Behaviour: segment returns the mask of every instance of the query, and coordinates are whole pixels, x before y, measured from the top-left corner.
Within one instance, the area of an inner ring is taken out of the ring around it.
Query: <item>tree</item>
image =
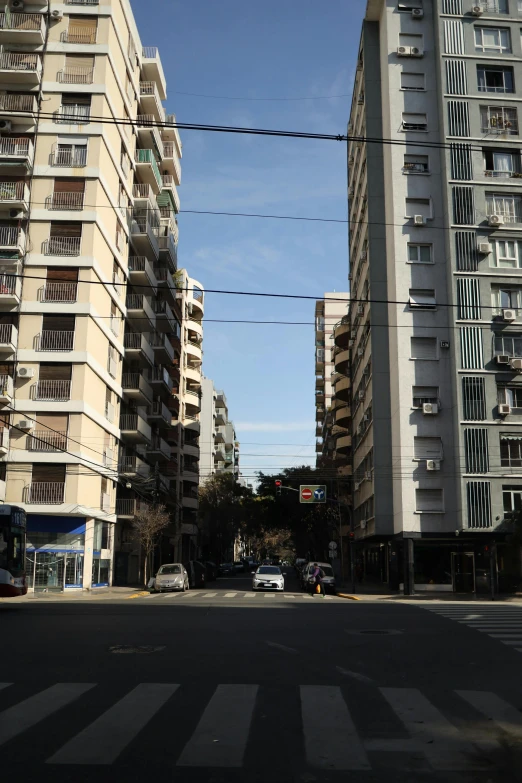
[[[252,489],[241,486],[236,480],[234,475],[230,473],[211,475],[199,489],[199,507],[198,514],[204,539],[204,546],[207,558],[215,558],[221,561],[229,555],[245,514],[245,508],[244,501],[252,496]]]
[[[155,505],[145,510],[139,511],[134,515],[133,525],[135,532],[135,537],[139,544],[144,557],[144,584],[147,586],[151,555],[158,542],[160,534],[170,523],[170,517],[164,505]]]

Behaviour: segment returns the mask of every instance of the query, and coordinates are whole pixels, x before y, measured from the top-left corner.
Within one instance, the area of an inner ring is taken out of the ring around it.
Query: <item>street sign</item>
[[[326,503],[326,485],[300,485],[300,503]]]

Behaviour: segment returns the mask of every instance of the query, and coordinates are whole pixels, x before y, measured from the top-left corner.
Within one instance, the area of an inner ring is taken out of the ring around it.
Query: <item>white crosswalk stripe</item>
[[[412,754],[433,770],[449,772],[481,769],[491,763],[488,751],[499,751],[507,739],[522,741],[522,715],[517,706],[488,691],[457,690],[446,694],[443,701],[450,714],[446,714],[416,688],[379,688],[377,694],[391,709],[389,736],[367,737],[360,725],[359,697],[336,685],[307,685],[299,686],[300,707],[284,719],[302,728],[302,742],[308,766],[313,769],[344,772],[370,770],[382,761],[379,753]],[[53,748],[52,755],[42,759],[48,765],[117,766],[128,752],[147,754],[148,744],[140,742],[140,732],[176,726],[183,714],[180,704],[190,695],[190,686],[167,683],[141,683],[97,715],[88,710],[89,722],[73,736],[68,736],[60,746],[59,726],[67,726],[67,713],[60,722],[47,719],[60,710],[70,710],[77,720],[84,710],[76,704],[83,697],[96,709],[97,700],[96,683],[58,683],[23,700],[0,713],[0,739],[3,763],[10,753],[19,758],[20,746],[16,741],[24,742],[24,760],[34,764],[32,730],[37,737],[47,731]],[[204,693],[197,711],[182,725],[188,730],[178,742],[176,730],[169,735],[172,748],[168,763],[177,767],[241,769],[255,763],[256,749],[257,729],[262,725],[265,746],[273,717],[264,700],[257,700],[261,686],[254,684],[219,684],[213,692]],[[452,714],[458,713],[463,700],[476,716],[466,724]],[[280,741],[280,723],[273,720],[273,743]],[[297,695],[297,688],[288,685],[288,690]],[[0,683],[0,687],[18,687],[12,684]]]
[[[167,593],[161,594],[161,599],[168,599],[175,598],[181,600],[197,597],[201,599],[231,600],[258,599],[271,599],[278,600],[282,596],[287,599],[300,601],[304,599],[309,600],[317,599],[318,602],[324,599],[320,596],[314,596],[304,593],[294,593],[270,591],[265,592],[261,591],[208,592],[200,591],[191,591],[183,593]],[[341,602],[343,601],[336,596],[332,595],[325,595],[324,600],[334,600]],[[159,597],[156,594],[150,597]],[[146,595],[145,598],[150,598]]]
[[[421,606],[426,610],[452,620],[461,625],[465,625],[509,646],[515,651],[522,652],[522,607],[518,606],[508,607],[496,604],[497,605],[473,606],[468,605],[432,606]]]

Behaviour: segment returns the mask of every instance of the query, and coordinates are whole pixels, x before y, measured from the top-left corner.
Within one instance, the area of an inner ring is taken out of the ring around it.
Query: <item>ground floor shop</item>
[[[113,537],[111,523],[84,517],[27,514],[27,579],[29,589],[36,592],[55,592],[107,587],[112,584]]]

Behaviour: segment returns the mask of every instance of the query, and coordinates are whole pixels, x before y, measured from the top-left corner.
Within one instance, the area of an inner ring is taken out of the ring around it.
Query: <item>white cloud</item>
[[[314,427],[314,423],[309,421],[295,422],[286,422],[282,423],[276,422],[265,422],[261,421],[257,422],[235,422],[236,431],[243,431],[252,432],[256,431],[261,432],[282,432],[297,431],[310,432]]]

